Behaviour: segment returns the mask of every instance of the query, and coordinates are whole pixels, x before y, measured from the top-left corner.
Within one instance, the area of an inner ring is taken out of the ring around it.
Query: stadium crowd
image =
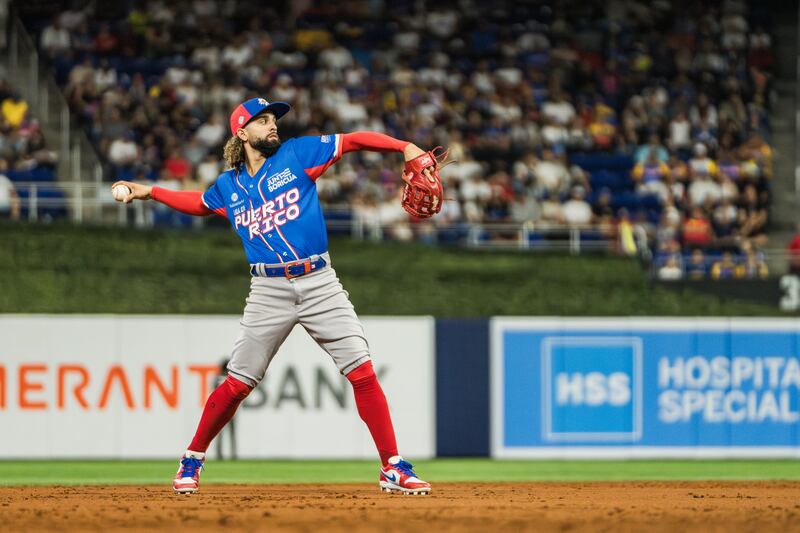
[[[19,182],[34,181],[53,181],[57,154],[46,146],[45,139],[38,120],[32,116],[28,103],[15,88],[10,85],[6,79],[0,77],[0,219],[18,220],[23,212],[21,198],[27,195],[27,189],[19,190]]]
[[[221,149],[228,137],[227,116],[237,104],[253,94],[290,102],[294,110],[281,121],[281,136],[366,130],[379,131],[426,146],[446,145],[454,162],[443,170],[447,200],[434,225],[459,228],[488,223],[550,223],[597,228],[597,236],[616,239],[618,223],[630,220],[648,229],[660,277],[759,277],[767,271],[760,251],[767,239],[772,168],[769,121],[773,59],[769,14],[755,2],[727,0],[720,4],[619,2],[592,4],[564,0],[545,3],[421,2],[289,2],[285,10],[238,1],[187,0],[172,2],[153,0],[113,4],[78,1],[45,22],[33,17],[27,21],[53,65],[71,107],[106,162],[108,179],[152,180],[168,186],[203,190],[222,170]],[[325,206],[346,206],[354,218],[403,240],[430,233],[429,223],[410,220],[400,206],[400,164],[383,154],[349,154],[317,182]]]

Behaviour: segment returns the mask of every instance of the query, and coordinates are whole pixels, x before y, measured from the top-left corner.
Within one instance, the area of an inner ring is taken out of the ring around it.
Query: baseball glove
[[[405,163],[403,174],[405,185],[401,202],[404,209],[410,214],[418,218],[430,218],[441,210],[444,192],[439,173],[442,163],[447,158],[447,150],[437,147]]]

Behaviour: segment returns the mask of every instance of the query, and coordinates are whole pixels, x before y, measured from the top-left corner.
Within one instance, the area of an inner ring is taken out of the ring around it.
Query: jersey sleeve
[[[214,184],[202,194],[201,199],[204,205],[209,209],[219,215],[225,217],[226,215],[225,203],[218,184],[218,179]]]
[[[308,176],[314,181],[325,172],[327,168],[340,159],[342,154],[342,142],[341,135],[335,134],[336,135],[307,136],[296,138],[292,144],[297,159],[300,163]]]

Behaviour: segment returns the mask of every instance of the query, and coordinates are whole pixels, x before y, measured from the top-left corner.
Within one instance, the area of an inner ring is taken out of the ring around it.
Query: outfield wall
[[[422,317],[366,317],[364,322],[377,370],[389,400],[402,452],[410,457],[491,455],[499,458],[700,457],[800,457],[800,321],[792,319],[568,319],[506,318],[463,320]],[[238,316],[195,316],[1,315],[0,320],[0,458],[98,457],[103,458],[171,457],[182,450],[193,433],[204,401],[219,379],[220,364],[227,356],[238,331]],[[373,458],[375,448],[353,405],[351,388],[321,349],[298,326],[280,350],[260,387],[247,398],[235,419],[236,450],[241,458]],[[224,432],[221,441],[229,452],[231,431]]]
[[[726,457],[783,456],[800,457],[800,323],[796,320],[710,319],[494,319],[491,325],[491,455],[506,458],[561,457]]]
[[[185,449],[195,429],[205,399],[216,384],[221,362],[228,357],[239,327],[238,316],[5,316],[0,317],[0,458],[98,457],[103,458],[173,457]],[[260,387],[248,397],[234,419],[238,457],[334,458],[338,457],[373,458],[375,453],[371,437],[357,414],[349,383],[337,370],[327,354],[313,342],[301,327],[296,327],[282,346]],[[367,318],[363,321],[372,351],[380,356],[374,364],[390,402],[393,417],[405,454],[423,458],[435,455],[433,318]],[[223,434],[223,444],[228,444],[229,435]]]

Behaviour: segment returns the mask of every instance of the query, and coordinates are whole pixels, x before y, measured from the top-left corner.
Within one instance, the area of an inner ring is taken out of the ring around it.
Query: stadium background
[[[196,0],[179,2],[1,2],[3,64],[0,92],[0,460],[0,513],[13,528],[97,526],[94,520],[152,528],[194,519],[199,527],[304,527],[314,517],[303,509],[318,505],[343,528],[371,528],[391,517],[399,528],[448,524],[456,528],[673,527],[796,527],[800,396],[796,311],[800,303],[800,238],[795,238],[798,8],[786,2],[392,2],[280,2],[268,4]],[[142,180],[173,188],[203,190],[219,173],[226,117],[237,102],[253,95],[291,102],[295,110],[281,122],[281,136],[374,129],[427,146],[448,145],[456,161],[444,173],[448,202],[434,221],[409,220],[398,204],[399,157],[350,154],[317,183],[329,225],[334,263],[367,327],[406,453],[438,492],[421,504],[386,500],[373,493],[371,447],[342,382],[317,348],[295,331],[260,390],[237,416],[203,478],[203,508],[170,499],[163,489],[229,347],[248,286],[238,241],[220,221],[187,218],[151,203],[122,207],[109,196],[113,179]],[[73,507],[55,513],[50,494]],[[97,516],[83,513],[93,498]]]

